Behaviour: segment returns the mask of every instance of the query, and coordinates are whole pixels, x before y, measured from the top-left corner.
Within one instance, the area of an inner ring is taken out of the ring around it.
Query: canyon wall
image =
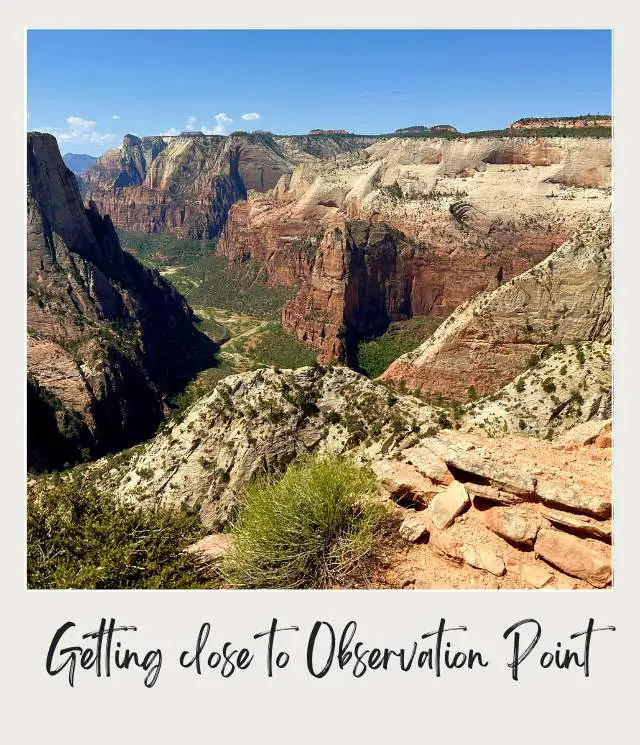
[[[418,389],[428,395],[444,395],[464,401],[471,386],[480,395],[492,394],[519,374],[546,350],[577,342],[611,342],[611,244],[610,221],[604,218],[582,227],[570,240],[544,260],[526,272],[490,292],[482,293],[463,304],[417,349],[399,358],[386,370],[380,379],[391,382],[403,381],[411,389]]]
[[[298,285],[298,293],[282,312],[284,329],[319,354],[321,361],[349,359],[357,340],[383,332],[389,322],[419,315],[446,316],[471,295],[500,285],[542,260],[571,236],[587,216],[608,214],[610,206],[610,139],[521,138],[502,137],[451,140],[391,138],[329,161],[304,161],[267,193],[250,193],[247,200],[232,206],[217,248],[232,263],[253,260],[265,265],[269,284]]]
[[[192,325],[193,315],[184,298],[155,271],[144,268],[131,256],[123,252],[109,217],[102,217],[93,202],[84,208],[75,178],[62,161],[54,136],[29,132],[27,141],[27,301],[29,433],[28,458],[29,468],[60,467],[65,461],[74,462],[82,449],[92,454],[125,447],[151,434],[163,416],[163,395],[185,380],[197,366],[211,363],[213,347]]]
[[[156,136],[140,138],[126,134],[121,146],[102,156],[81,178],[82,187],[88,198],[96,203],[98,210],[109,215],[117,228],[153,233],[167,231],[181,238],[203,239],[216,237],[224,224],[230,207],[236,202],[244,199],[250,190],[264,192],[274,187],[282,175],[289,174],[297,163],[305,159],[330,158],[350,149],[358,149],[372,140],[358,137],[308,137],[275,138],[267,133],[257,134],[241,133],[229,136],[194,134],[179,136]]]

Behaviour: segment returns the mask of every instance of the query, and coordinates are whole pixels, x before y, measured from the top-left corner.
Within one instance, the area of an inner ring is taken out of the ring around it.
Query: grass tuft
[[[295,462],[283,476],[259,479],[247,488],[245,499],[231,531],[233,539],[232,548],[221,567],[224,581],[236,588],[321,588],[365,582],[374,565],[383,532],[381,528],[386,514],[386,508],[374,498],[379,488],[373,474],[345,458],[313,456]]]

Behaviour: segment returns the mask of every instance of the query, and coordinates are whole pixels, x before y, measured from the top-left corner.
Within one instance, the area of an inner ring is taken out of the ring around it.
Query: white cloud
[[[96,130],[97,125],[96,121],[74,116],[70,116],[66,118],[67,128],[57,127],[43,127],[35,128],[39,131],[47,132],[55,136],[59,144],[67,143],[75,145],[92,145],[104,147],[116,142],[116,135],[109,133],[102,133]]]
[[[97,121],[89,120],[79,117],[74,116],[70,116],[65,120],[72,130],[80,131],[85,130],[89,130],[94,129],[97,125]]]
[[[186,130],[189,131],[195,130],[195,125],[198,120],[197,117],[193,116],[189,116],[186,125]]]
[[[211,134],[222,135],[226,135],[226,126],[232,123],[233,119],[229,117],[224,113],[219,113],[214,116],[216,123],[212,129],[204,126],[200,129],[204,134],[213,135]]]
[[[241,116],[241,120],[242,119],[246,121],[252,121],[259,120],[261,117],[259,113],[246,113]]]
[[[116,114],[113,114],[112,117],[113,120],[119,120],[120,118],[120,116]]]
[[[176,136],[180,134],[180,131],[173,127],[163,133],[163,135],[168,136]]]

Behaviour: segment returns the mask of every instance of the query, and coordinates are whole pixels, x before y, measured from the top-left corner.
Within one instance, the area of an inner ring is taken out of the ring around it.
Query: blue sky
[[[409,125],[450,123],[462,131],[502,128],[521,116],[611,113],[611,35],[609,31],[543,30],[453,30],[173,31],[34,31],[28,31],[27,128],[56,133],[62,152],[81,152],[97,155],[120,143],[124,134],[150,135],[189,129],[219,133],[259,129],[288,134],[308,132],[311,128],[341,128],[360,133],[385,133]]]

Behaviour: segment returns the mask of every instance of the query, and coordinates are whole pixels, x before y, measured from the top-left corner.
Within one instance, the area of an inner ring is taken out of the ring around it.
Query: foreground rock
[[[584,580],[595,587],[604,587],[611,583],[611,558],[610,551],[602,544],[588,543],[580,538],[553,530],[540,530],[535,543],[535,553],[553,566],[570,575]]]
[[[607,499],[589,494],[577,487],[569,487],[557,482],[541,479],[537,481],[536,492],[542,502],[551,506],[555,506],[586,515],[594,516],[600,518],[608,518],[611,514],[611,503]]]
[[[530,516],[527,512],[508,508],[494,507],[483,513],[484,523],[494,532],[510,542],[527,547],[533,547],[536,536],[541,526],[540,522]]]
[[[198,559],[204,563],[218,562],[222,561],[228,552],[231,546],[231,535],[224,533],[216,533],[204,537],[195,543],[186,548],[185,552],[195,555]]]
[[[470,502],[468,495],[463,485],[454,480],[445,490],[439,493],[432,499],[427,510],[427,515],[438,529],[443,530],[450,526],[456,517],[462,513],[468,506]]]
[[[381,460],[372,462],[371,468],[385,488],[389,491],[392,498],[398,501],[405,500],[424,506],[428,503],[429,497],[436,493],[436,488],[431,480],[422,475],[416,468],[408,463],[400,463],[396,461]]]

